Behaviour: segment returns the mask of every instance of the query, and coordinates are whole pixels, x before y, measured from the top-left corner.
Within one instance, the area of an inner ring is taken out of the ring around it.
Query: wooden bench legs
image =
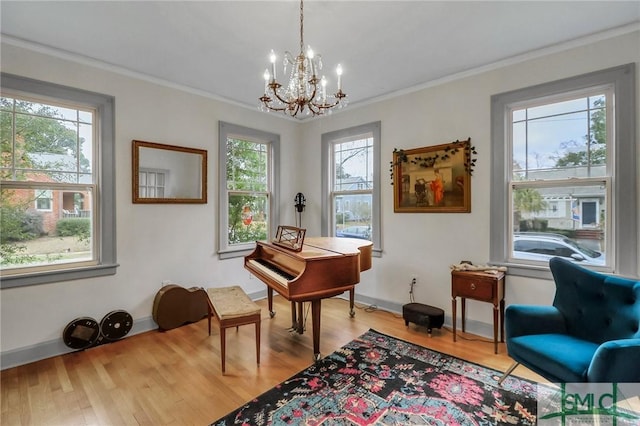
[[[257,364],[260,365],[260,337],[261,317],[260,313],[246,317],[234,318],[227,320],[219,320],[220,328],[221,359],[222,365],[222,372],[225,373],[226,349],[226,329],[232,327],[238,327],[242,325],[255,323],[256,347],[256,356]]]
[[[222,368],[222,372],[225,373],[226,355],[226,329],[232,327],[238,327],[242,325],[255,324],[256,342],[256,356],[258,366],[260,362],[260,339],[261,311],[259,306],[249,299],[239,286],[215,288],[207,289],[209,316],[208,314],[209,328],[209,335],[211,335],[211,317],[214,316],[218,319],[220,328],[221,358]]]

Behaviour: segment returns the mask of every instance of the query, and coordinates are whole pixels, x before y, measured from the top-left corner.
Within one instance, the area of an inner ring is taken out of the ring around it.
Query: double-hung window
[[[240,256],[255,247],[255,240],[269,240],[275,236],[275,228],[278,224],[277,201],[278,178],[275,172],[279,156],[279,136],[277,135],[227,123],[219,122],[219,139],[220,183],[219,254],[221,258]]]
[[[52,198],[53,190],[35,190],[35,206],[36,210],[45,211],[52,211]]]
[[[3,74],[0,105],[1,173],[1,226],[0,253],[3,288],[104,275],[115,273],[115,228],[113,140],[113,97],[106,96],[10,75]]]
[[[524,271],[523,275],[538,275],[525,272],[547,267],[550,258],[558,256],[582,265],[609,272],[634,274],[634,257],[637,252],[637,226],[635,173],[636,165],[633,113],[633,66],[625,66],[496,96],[492,98],[494,164],[493,168],[492,205],[499,207],[492,212],[492,261],[514,266],[515,273]]]
[[[374,242],[374,253],[380,254],[380,161],[380,121],[351,128],[328,133],[322,135],[323,205],[322,234],[328,236],[365,239]]]

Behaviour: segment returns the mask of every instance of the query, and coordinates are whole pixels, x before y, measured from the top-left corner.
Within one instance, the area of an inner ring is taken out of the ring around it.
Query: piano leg
[[[298,323],[296,307],[296,302],[292,301],[291,302],[291,312],[292,324],[291,329],[297,332],[298,332]]]
[[[275,312],[273,310],[273,290],[271,287],[267,286],[268,306],[268,307],[270,318],[272,318],[275,316]]]
[[[291,330],[292,330],[299,334],[304,334],[304,316],[303,314],[304,302],[297,302],[291,301],[291,307],[292,323]]]
[[[355,316],[354,303],[355,292],[355,288],[351,288],[349,291],[350,310],[349,314],[351,318],[354,318]]]
[[[321,356],[319,348],[320,332],[321,306],[321,299],[315,299],[311,301],[312,306],[312,327],[313,341],[314,361],[320,360]]]
[[[304,302],[299,302],[298,305],[298,333],[302,335],[304,332]]]

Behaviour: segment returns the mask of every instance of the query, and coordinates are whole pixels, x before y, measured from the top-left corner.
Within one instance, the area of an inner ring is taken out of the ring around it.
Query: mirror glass
[[[133,203],[207,203],[207,151],[205,150],[133,140]]]

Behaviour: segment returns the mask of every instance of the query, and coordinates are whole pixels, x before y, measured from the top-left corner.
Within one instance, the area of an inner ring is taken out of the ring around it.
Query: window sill
[[[548,265],[541,265],[517,263],[512,262],[490,261],[491,265],[507,267],[507,275],[550,280],[554,280]],[[599,273],[613,274],[612,270],[607,268],[590,265],[581,265],[584,267]]]
[[[234,250],[219,251],[218,254],[219,259],[222,260],[234,258],[243,257],[248,255],[254,251],[255,247],[254,245],[253,247]]]
[[[110,275],[115,275],[119,264],[103,264],[94,266],[74,269],[65,269],[50,271],[27,274],[13,275],[3,275],[0,284],[1,289],[43,284],[74,280],[91,278]]]

